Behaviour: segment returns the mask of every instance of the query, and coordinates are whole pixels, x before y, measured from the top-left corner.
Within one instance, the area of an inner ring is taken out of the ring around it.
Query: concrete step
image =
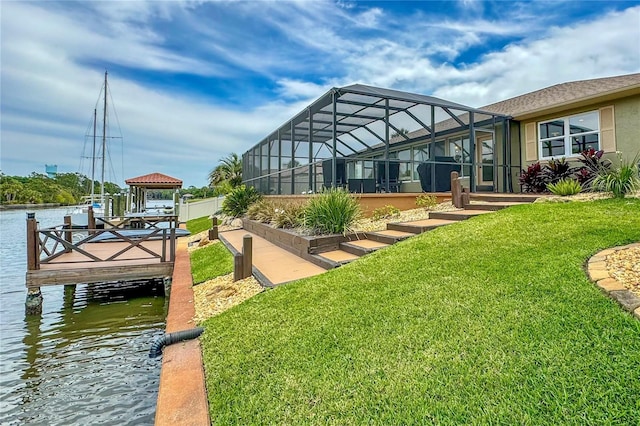
[[[539,195],[521,194],[512,194],[486,193],[470,193],[470,201],[491,202],[508,202],[527,203],[531,203],[540,197]]]
[[[518,205],[527,204],[529,203],[517,202],[499,202],[501,201],[493,202],[494,201],[488,202],[484,202],[472,201],[471,204],[465,206],[465,210],[482,210],[497,211],[511,206]]]
[[[323,264],[327,265],[326,269],[331,269],[342,265],[350,262],[359,258],[360,256],[339,249],[335,250],[324,252],[314,255],[314,257],[318,257],[321,260]]]
[[[391,223],[387,224],[387,229],[391,231],[397,231],[415,234],[419,234],[436,228],[442,226],[457,222],[457,220],[438,219],[431,218],[429,219],[415,221],[399,223]]]
[[[373,241],[366,239],[360,240],[340,243],[340,249],[347,252],[358,256],[362,256],[382,248],[389,246],[389,244]]]
[[[459,221],[469,219],[469,218],[483,214],[492,213],[492,211],[488,210],[457,210],[459,211],[443,212],[430,212],[429,215],[430,219],[438,219],[454,221]]]
[[[368,240],[375,241],[391,245],[415,235],[415,233],[395,230],[391,230],[387,229],[387,230],[371,232],[366,232],[365,235]]]

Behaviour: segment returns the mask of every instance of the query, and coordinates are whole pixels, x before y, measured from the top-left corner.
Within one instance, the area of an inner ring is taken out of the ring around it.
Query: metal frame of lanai
[[[400,163],[395,168],[400,181],[396,189],[403,192],[421,192],[424,188],[425,170],[430,174],[425,178],[432,183],[431,192],[448,191],[449,174],[438,173],[438,166],[447,167],[454,162],[471,193],[481,190],[512,192],[521,166],[519,143],[511,143],[511,134],[519,136],[519,124],[506,115],[481,110],[429,96],[356,84],[340,88],[333,88],[243,154],[243,182],[265,194],[299,194],[319,191],[324,187],[344,186],[355,192],[373,192],[355,188],[348,181],[374,180],[376,190],[387,192],[394,190],[392,163]],[[432,165],[424,169],[418,177],[418,166],[423,163]],[[482,134],[486,142],[479,141]]]

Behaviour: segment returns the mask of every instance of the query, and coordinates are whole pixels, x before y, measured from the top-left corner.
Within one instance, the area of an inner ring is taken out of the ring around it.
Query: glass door
[[[478,185],[489,186],[493,186],[494,182],[494,144],[493,135],[482,135],[477,137],[476,150],[478,156],[477,160],[478,168]]]

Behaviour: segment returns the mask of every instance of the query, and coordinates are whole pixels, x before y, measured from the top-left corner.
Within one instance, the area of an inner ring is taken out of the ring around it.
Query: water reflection
[[[58,311],[24,317],[23,357],[24,363],[20,379],[22,386],[18,386],[8,400],[14,406],[7,412],[9,424],[106,424],[153,424],[159,376],[160,359],[148,359],[149,344],[163,332],[166,306],[162,281],[132,284],[119,283],[68,286],[64,289],[62,306]]]
[[[149,359],[148,354],[151,343],[164,332],[167,304],[161,283],[127,287],[118,282],[107,285],[80,285],[76,287],[48,286],[42,288],[43,306],[41,315],[25,316],[26,226],[26,211],[1,211],[0,216],[0,259],[2,269],[0,283],[0,425],[84,425],[88,424],[125,425],[153,424],[158,386],[161,358]],[[37,210],[36,217],[42,226],[53,226],[61,223],[66,209]]]

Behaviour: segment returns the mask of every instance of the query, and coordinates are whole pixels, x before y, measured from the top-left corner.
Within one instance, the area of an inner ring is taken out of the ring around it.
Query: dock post
[[[212,219],[212,227],[209,231],[208,236],[209,240],[212,241],[218,239],[218,221],[217,217],[213,216]]]
[[[234,282],[243,279],[243,255],[240,253],[235,253],[234,258],[234,273],[233,280]]]
[[[89,206],[88,209],[88,228],[90,232],[91,233],[95,233],[96,226],[94,214],[93,210],[93,206]],[[95,230],[93,231],[90,230]]]
[[[27,294],[25,305],[25,311],[26,315],[38,315],[42,313],[42,308],[43,300],[41,291],[39,286],[34,288],[29,288]]]
[[[27,236],[26,234],[27,241],[27,270],[35,270],[39,269],[39,264],[38,260],[39,252],[37,230],[37,223],[34,212],[27,212]]]
[[[27,270],[31,271],[39,269],[39,242],[37,226],[38,227],[34,212],[27,212]],[[25,305],[25,311],[27,315],[37,315],[42,313],[42,295],[40,287],[28,288],[27,295]]]
[[[104,219],[110,220],[108,218],[110,217],[113,210],[111,206],[112,201],[112,197],[109,195],[105,195],[104,202]]]
[[[246,234],[243,238],[242,257],[243,255],[243,278],[249,278],[252,274],[252,239],[251,235]]]
[[[65,217],[64,215],[64,226],[67,231],[65,231],[65,239],[68,243],[72,244],[72,222],[71,217],[70,215],[66,215]],[[64,251],[68,253],[72,251],[71,249],[67,248]]]

